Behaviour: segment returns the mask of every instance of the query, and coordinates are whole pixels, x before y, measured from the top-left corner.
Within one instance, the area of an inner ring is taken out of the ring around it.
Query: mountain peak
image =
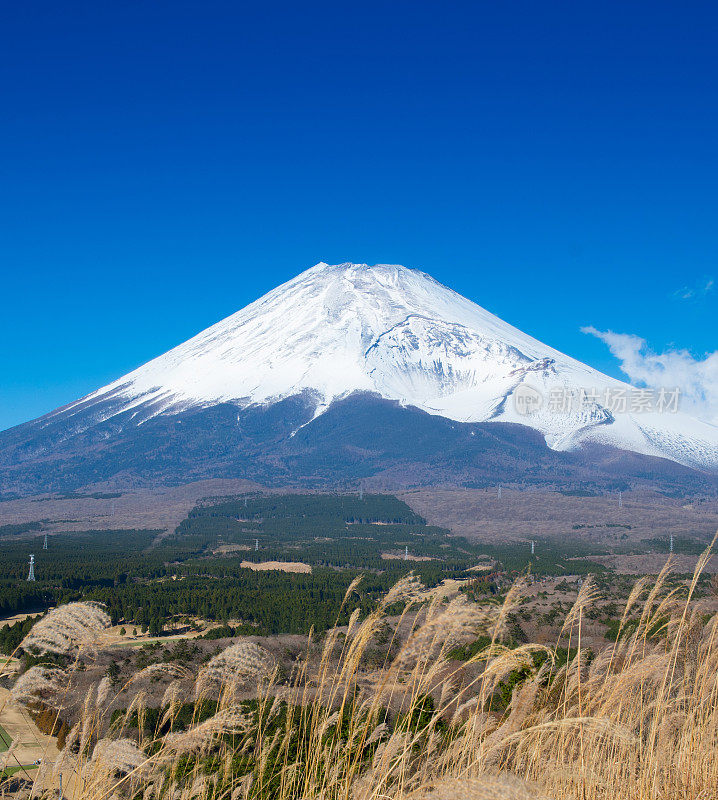
[[[316,270],[322,270],[338,272],[363,271],[373,271],[377,272],[394,271],[397,273],[402,272],[419,272],[400,264],[391,264],[379,263],[371,265],[366,263],[350,262],[344,262],[337,264],[329,264],[325,262],[320,262],[305,272]]]
[[[320,262],[309,269],[299,274],[294,280],[298,280],[307,277],[321,275],[336,277],[344,276],[351,277],[381,278],[392,277],[397,279],[401,277],[421,279],[436,283],[435,279],[423,271],[400,264],[377,263],[373,264],[350,262],[346,262],[335,264],[329,264],[325,262]]]

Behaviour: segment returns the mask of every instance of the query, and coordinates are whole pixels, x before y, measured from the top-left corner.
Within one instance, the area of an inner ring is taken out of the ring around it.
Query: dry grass
[[[51,611],[35,624],[23,642],[23,649],[34,654],[45,655],[50,653],[60,655],[72,655],[81,650],[96,647],[105,637],[105,633],[110,626],[110,617],[99,603],[77,602],[65,605]]]
[[[556,651],[529,644],[511,650],[503,643],[507,618],[521,603],[523,587],[515,584],[502,607],[486,610],[459,597],[447,601],[436,593],[429,602],[414,578],[403,579],[363,621],[356,611],[344,631],[330,630],[320,646],[309,644],[317,656],[300,661],[292,677],[281,686],[270,655],[257,645],[243,639],[210,661],[195,680],[195,714],[190,724],[178,725],[183,675],[175,675],[164,696],[162,720],[153,735],[130,725],[131,717],[143,721],[147,697],[138,691],[124,717],[108,730],[105,717],[114,693],[106,684],[89,691],[80,717],[54,770],[75,776],[70,795],[78,800],[225,798],[229,800],[310,798],[318,800],[525,800],[543,797],[558,800],[709,800],[718,788],[718,616],[699,616],[694,601],[695,586],[709,556],[704,554],[687,589],[667,587],[668,565],[652,584],[642,579],[630,595],[623,620],[639,615],[638,627],[598,653],[587,653],[583,633],[585,613],[597,596],[591,581],[585,581],[565,621],[560,643],[573,649],[574,656],[559,669],[555,664]],[[410,632],[387,648],[387,661],[367,685],[363,657],[385,622],[388,608],[399,599],[405,603],[403,622]],[[467,664],[449,658],[452,646],[481,632],[490,643]],[[507,707],[496,711],[496,690],[518,669],[524,670]],[[213,717],[200,718],[201,704],[211,694],[217,704]],[[36,785],[38,794],[53,784],[48,767]],[[252,687],[253,704],[237,699],[239,687]],[[59,677],[42,675],[42,691]],[[344,601],[350,607],[357,585],[352,584]],[[548,659],[534,667],[537,652],[548,652]],[[57,690],[55,706],[61,705],[62,689]]]

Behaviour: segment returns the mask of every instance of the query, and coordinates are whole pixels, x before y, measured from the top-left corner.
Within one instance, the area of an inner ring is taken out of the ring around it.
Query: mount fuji
[[[448,480],[596,481],[658,474],[684,481],[694,473],[712,478],[718,471],[718,428],[679,411],[616,408],[608,400],[631,394],[632,388],[537,341],[423,273],[397,265],[329,264],[320,263],[196,336],[99,390],[39,419],[0,433],[0,478],[8,492],[71,488],[95,482],[179,481],[201,477],[251,477],[271,481],[342,480],[382,473],[404,474],[417,481]]]

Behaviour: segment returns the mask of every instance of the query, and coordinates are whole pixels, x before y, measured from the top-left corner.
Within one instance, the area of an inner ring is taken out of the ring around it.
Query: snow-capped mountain
[[[479,487],[501,483],[608,490],[631,486],[662,487],[671,491],[718,492],[718,428],[681,413],[620,406],[616,398],[632,389],[530,337],[422,273],[397,265],[319,264],[193,338],[94,393],[38,419],[0,433],[0,497],[102,486],[168,485],[209,477],[242,477],[273,485],[346,486],[371,475],[395,485],[469,484]]]
[[[532,338],[423,273],[397,265],[329,264],[320,263],[191,339],[87,397],[44,418],[49,423],[57,415],[72,425],[93,425],[120,417],[142,425],[154,417],[230,402],[242,408],[268,405],[300,395],[310,399],[314,419],[335,402],[356,392],[367,392],[458,422],[515,422],[539,431],[553,450],[568,451],[593,443],[669,459],[697,469],[718,470],[718,428],[682,413],[645,409],[632,397],[630,388]]]

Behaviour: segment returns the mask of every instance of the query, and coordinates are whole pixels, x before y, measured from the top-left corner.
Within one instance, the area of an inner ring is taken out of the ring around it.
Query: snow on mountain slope
[[[94,407],[100,420],[135,408],[139,420],[152,415],[230,401],[243,406],[267,404],[308,391],[316,400],[316,415],[326,409],[333,401],[361,390],[461,422],[496,420],[521,423],[539,430],[553,449],[568,450],[593,442],[672,459],[697,468],[718,469],[718,428],[680,413],[615,413],[597,398],[565,411],[550,408],[549,397],[558,390],[603,394],[629,387],[537,341],[419,271],[395,265],[319,264],[224,320],[118,380],[62,410],[63,415]],[[543,398],[542,406],[523,414],[514,400],[528,385]]]

